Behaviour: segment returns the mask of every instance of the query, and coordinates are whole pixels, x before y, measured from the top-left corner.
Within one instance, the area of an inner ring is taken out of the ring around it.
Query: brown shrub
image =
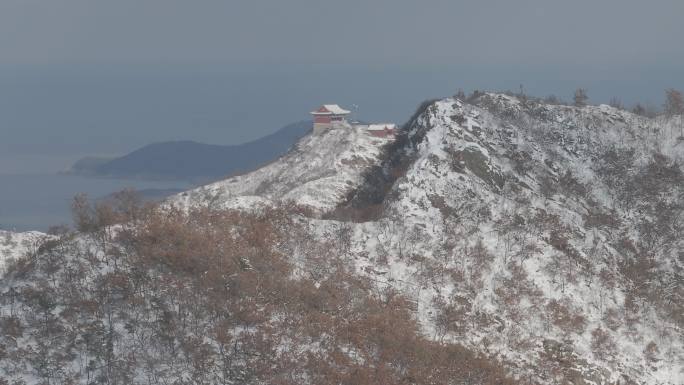
[[[595,329],[591,332],[592,337],[591,341],[591,345],[592,351],[595,356],[601,359],[607,359],[615,354],[616,345],[610,333],[599,327]]]
[[[14,316],[5,316],[0,318],[0,332],[5,336],[11,337],[16,339],[21,337],[23,335],[24,327],[21,321],[18,317]]]
[[[578,310],[574,309],[568,301],[559,301],[552,299],[546,304],[546,310],[553,324],[557,326],[564,331],[569,331],[577,334],[581,334],[584,332],[586,325],[586,319]]]

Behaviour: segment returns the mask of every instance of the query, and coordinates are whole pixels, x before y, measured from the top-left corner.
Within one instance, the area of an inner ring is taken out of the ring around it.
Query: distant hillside
[[[311,130],[311,121],[302,121],[284,127],[272,134],[244,144],[223,146],[206,144],[189,141],[177,141],[156,143],[148,145],[119,158],[109,159],[87,158],[77,161],[70,172],[82,175],[129,178],[180,179],[195,181],[204,181],[239,173],[247,172],[276,159],[288,151],[293,144]]]

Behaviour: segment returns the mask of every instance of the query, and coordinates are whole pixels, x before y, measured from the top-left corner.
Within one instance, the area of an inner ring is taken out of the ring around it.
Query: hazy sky
[[[587,87],[594,102],[602,102],[615,95],[629,103],[640,100],[660,105],[664,87],[684,88],[684,0],[577,0],[571,1],[535,0],[500,1],[392,0],[0,0],[0,172],[47,171],[65,167],[71,160],[86,154],[121,153],[156,140],[191,139],[217,143],[234,143],[256,138],[290,122],[307,118],[307,111],[322,102],[357,103],[362,118],[402,121],[422,99],[452,94],[458,88],[516,89],[521,82],[532,93],[542,96],[553,93],[568,99],[576,86]]]
[[[684,60],[682,45],[684,3],[680,0],[579,0],[567,1],[539,0],[494,1],[414,0],[243,0],[3,0],[0,4],[0,49],[5,63],[103,62],[108,63],[170,62],[193,63],[218,62],[257,63],[274,62],[385,66],[389,63],[417,66],[440,66],[455,62],[474,64],[543,65],[579,66],[597,68],[629,64],[682,64]]]

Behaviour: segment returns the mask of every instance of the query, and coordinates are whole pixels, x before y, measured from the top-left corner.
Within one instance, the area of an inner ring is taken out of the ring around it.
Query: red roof
[[[320,107],[320,108],[315,111],[311,112],[311,114],[316,115],[346,115],[350,113],[350,111],[344,109],[339,106],[340,105],[334,104],[327,104]]]

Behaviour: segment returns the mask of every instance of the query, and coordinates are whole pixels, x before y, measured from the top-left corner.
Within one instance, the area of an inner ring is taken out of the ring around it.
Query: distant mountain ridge
[[[200,182],[254,170],[286,153],[295,142],[312,130],[311,121],[301,121],[283,127],[274,133],[253,141],[237,145],[216,145],[200,143],[192,141],[171,141],[150,144],[121,157],[112,159],[96,158],[84,158],[76,162],[71,168],[70,173],[82,175],[120,178],[179,179]]]

